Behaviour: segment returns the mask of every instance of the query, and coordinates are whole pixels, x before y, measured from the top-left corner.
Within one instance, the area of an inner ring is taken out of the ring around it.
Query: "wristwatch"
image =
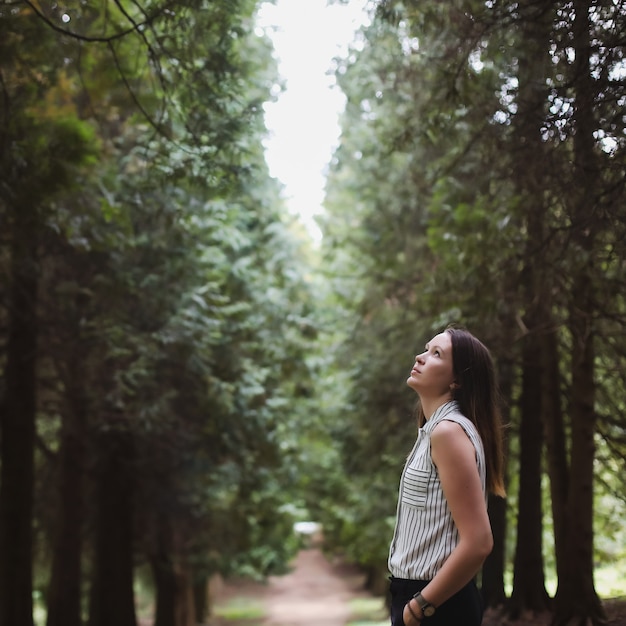
[[[422,596],[420,591],[413,596],[416,600],[420,607],[425,618],[433,616],[437,608],[429,602]]]

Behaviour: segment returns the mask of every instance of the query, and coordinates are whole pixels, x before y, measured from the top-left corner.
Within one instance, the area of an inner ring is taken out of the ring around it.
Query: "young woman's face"
[[[424,352],[416,356],[415,363],[406,384],[421,395],[438,397],[450,392],[453,381],[453,367],[451,338],[448,333],[444,332],[433,337],[431,341],[427,343]]]

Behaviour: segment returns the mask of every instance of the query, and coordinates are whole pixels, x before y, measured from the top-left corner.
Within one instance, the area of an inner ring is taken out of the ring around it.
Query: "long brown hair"
[[[504,497],[506,494],[504,484],[503,426],[499,405],[499,396],[492,357],[487,347],[466,329],[454,327],[449,327],[444,331],[450,335],[452,346],[453,372],[455,385],[452,391],[452,399],[458,402],[461,413],[475,425],[482,439],[486,460],[486,471],[487,489],[493,494]]]

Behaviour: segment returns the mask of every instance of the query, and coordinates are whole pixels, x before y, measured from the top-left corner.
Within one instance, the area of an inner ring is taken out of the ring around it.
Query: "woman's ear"
[[[455,382],[454,382],[450,385],[450,389],[454,390],[460,388],[460,385]]]

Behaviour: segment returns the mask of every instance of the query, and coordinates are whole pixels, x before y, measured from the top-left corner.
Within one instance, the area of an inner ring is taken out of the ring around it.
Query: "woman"
[[[476,626],[482,622],[482,602],[473,579],[492,549],[493,541],[486,503],[487,490],[501,496],[505,495],[503,483],[502,431],[492,359],[486,347],[470,333],[463,329],[449,328],[433,338],[416,360],[407,383],[420,397],[419,431],[417,440],[406,462],[400,483],[396,525],[389,556],[392,626],[444,625],[449,626]]]

